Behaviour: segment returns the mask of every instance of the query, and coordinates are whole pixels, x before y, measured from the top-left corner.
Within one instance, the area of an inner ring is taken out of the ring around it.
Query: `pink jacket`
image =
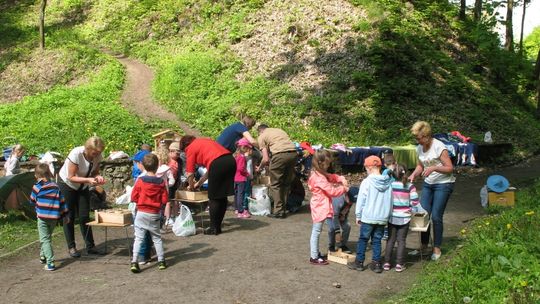
[[[244,182],[247,180],[247,176],[249,176],[249,172],[247,171],[246,162],[246,158],[243,154],[239,153],[238,153],[235,158],[236,162],[236,171],[234,179],[234,182]]]
[[[314,170],[313,170],[308,181],[308,185],[309,189],[312,193],[310,204],[312,219],[313,223],[324,221],[326,218],[333,217],[334,213],[332,202],[332,197],[340,196],[346,192],[345,187],[340,184],[336,184],[345,180],[344,176],[340,176],[333,174],[329,174],[328,178]]]

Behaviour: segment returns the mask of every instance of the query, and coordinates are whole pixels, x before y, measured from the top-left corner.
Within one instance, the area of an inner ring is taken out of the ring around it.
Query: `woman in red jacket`
[[[208,178],[208,189],[209,207],[211,226],[204,231],[205,234],[216,235],[221,233],[221,226],[227,207],[227,197],[234,194],[234,178],[236,170],[236,163],[234,158],[230,152],[215,141],[208,138],[196,138],[191,135],[185,135],[180,142],[180,150],[185,152],[186,156],[186,173],[188,180],[188,189],[192,190],[199,188]],[[196,182],[194,178],[195,169],[196,165],[204,166],[208,172]]]

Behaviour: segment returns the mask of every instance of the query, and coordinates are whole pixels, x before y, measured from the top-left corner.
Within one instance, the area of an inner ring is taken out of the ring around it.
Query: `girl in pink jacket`
[[[310,263],[314,265],[327,265],[328,261],[319,253],[319,238],[325,220],[330,227],[333,227],[333,219],[334,211],[332,205],[332,197],[337,197],[342,195],[348,191],[348,183],[344,177],[333,174],[327,172],[332,160],[330,153],[325,150],[318,150],[314,155],[312,163],[313,169],[308,181],[308,186],[312,194],[310,205],[313,224],[310,242]]]

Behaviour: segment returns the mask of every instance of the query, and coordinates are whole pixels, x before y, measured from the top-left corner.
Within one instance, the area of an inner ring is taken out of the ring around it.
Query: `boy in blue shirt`
[[[37,220],[38,231],[41,245],[40,254],[40,263],[45,264],[44,269],[49,271],[53,271],[57,268],[54,263],[55,259],[51,242],[53,231],[59,219],[63,218],[66,225],[69,221],[69,217],[66,216],[68,211],[67,206],[57,184],[51,181],[52,175],[47,164],[38,164],[35,169],[35,175],[37,182],[33,187],[30,197],[31,204],[35,205]]]
[[[380,171],[382,164],[381,159],[376,156],[370,156],[365,159],[364,166],[368,175],[361,183],[358,195],[356,207],[356,222],[360,227],[360,234],[357,246],[357,253],[355,261],[347,265],[350,269],[362,271],[364,270],[365,251],[370,237],[372,240],[372,261],[369,267],[373,272],[380,273],[383,271],[381,261],[381,241],[384,231],[384,227],[387,225],[392,209],[391,178],[387,175],[381,175]]]

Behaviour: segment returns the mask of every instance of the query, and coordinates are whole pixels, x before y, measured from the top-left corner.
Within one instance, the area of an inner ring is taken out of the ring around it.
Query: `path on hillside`
[[[377,275],[368,270],[361,272],[352,271],[341,265],[313,266],[308,263],[311,220],[308,208],[304,207],[301,212],[290,216],[283,220],[274,220],[264,217],[255,217],[243,220],[235,218],[232,212],[227,212],[222,235],[216,237],[199,234],[188,238],[179,238],[170,233],[163,235],[166,257],[170,267],[164,271],[158,271],[155,262],[143,267],[143,272],[137,275],[130,273],[123,229],[109,229],[109,255],[93,258],[85,256],[79,259],[68,258],[63,235],[56,238],[54,245],[59,269],[53,273],[42,270],[38,260],[39,246],[31,246],[16,255],[0,260],[0,296],[5,303],[56,303],[70,299],[89,299],[97,303],[275,303],[373,303],[411,287],[426,262],[408,256],[406,273],[392,271]],[[479,204],[479,190],[490,174],[501,174],[507,177],[513,186],[522,187],[532,178],[540,178],[540,157],[518,165],[497,169],[485,169],[472,173],[462,173],[458,175],[455,189],[445,214],[445,242],[457,237],[461,228],[473,218],[486,214]],[[94,236],[99,249],[103,250],[104,230],[95,229]],[[355,245],[358,237],[358,228],[353,225],[350,240],[351,247]],[[419,236],[411,233],[408,239],[409,247],[416,245]],[[321,251],[326,251],[327,233],[323,232],[321,236]],[[82,246],[80,234],[76,230],[77,245]],[[335,281],[342,285],[339,289],[332,286]],[[443,263],[447,257],[443,243]],[[133,231],[129,228],[130,237]]]
[[[146,121],[154,119],[165,120],[176,123],[185,133],[197,136],[201,136],[200,132],[193,128],[153,100],[151,93],[151,84],[154,78],[154,74],[152,69],[146,65],[134,59],[119,55],[113,55],[126,69],[126,82],[121,99],[122,103],[128,110]]]

